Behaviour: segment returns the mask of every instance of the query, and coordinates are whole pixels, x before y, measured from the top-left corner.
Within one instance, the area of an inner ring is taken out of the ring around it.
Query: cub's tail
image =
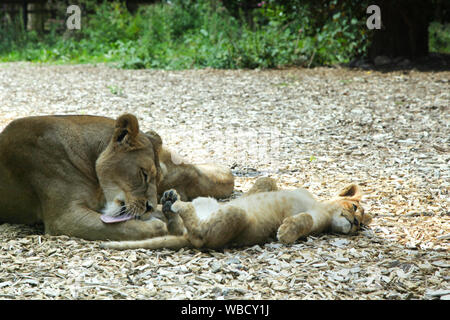
[[[180,249],[186,247],[191,247],[189,240],[183,236],[176,236],[168,235],[170,236],[165,236],[142,240],[134,241],[114,241],[101,243],[100,246],[103,248],[114,249],[118,250],[135,249],[140,249],[138,248],[147,249],[160,249],[164,248],[171,249]]]

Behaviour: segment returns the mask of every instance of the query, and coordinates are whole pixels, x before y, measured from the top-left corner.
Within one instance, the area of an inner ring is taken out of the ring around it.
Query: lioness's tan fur
[[[167,248],[178,249],[184,247],[211,248],[215,249],[227,246],[245,246],[264,243],[276,234],[278,240],[285,244],[292,243],[299,238],[312,234],[329,231],[347,234],[356,232],[363,225],[367,225],[371,220],[371,215],[365,214],[360,204],[361,196],[360,188],[356,185],[352,184],[343,189],[335,199],[319,202],[305,189],[275,191],[269,190],[277,190],[275,183],[266,178],[256,183],[249,194],[226,203],[219,203],[215,200],[210,198],[197,198],[191,203],[178,200],[171,202],[177,198],[176,191],[168,191],[164,193],[162,201],[169,205],[171,210],[166,210],[169,219],[175,219],[180,216],[187,232],[183,235],[173,235],[140,241],[109,242],[102,245],[107,248],[120,249],[145,248],[152,249]]]
[[[135,220],[114,224],[105,224],[100,219],[100,211],[114,216],[124,210],[139,218],[156,208],[158,195],[168,188],[177,189],[185,200],[200,196],[227,197],[233,190],[234,181],[230,170],[217,165],[217,175],[214,174],[214,166],[210,165],[204,170],[202,166],[188,164],[176,165],[171,160],[170,153],[163,148],[161,139],[157,133],[152,131],[144,133],[139,130],[139,124],[135,116],[126,113],[116,120],[98,116],[47,116],[22,118],[12,121],[0,134],[0,222],[32,224],[42,222],[46,233],[53,235],[67,235],[92,240],[133,240],[165,235],[168,231],[165,222],[155,219],[146,222]]]

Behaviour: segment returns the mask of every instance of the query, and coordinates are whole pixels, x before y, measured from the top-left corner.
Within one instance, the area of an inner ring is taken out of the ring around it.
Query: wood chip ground
[[[306,238],[288,247],[275,242],[251,247],[218,251],[185,249],[180,251],[160,250],[111,251],[99,248],[99,242],[45,235],[40,227],[0,224],[0,299],[450,299],[450,225],[449,202],[450,176],[450,72],[395,71],[387,73],[328,68],[249,71],[190,70],[186,71],[120,70],[100,65],[66,66],[19,63],[0,63],[0,130],[17,117],[50,114],[91,114],[115,117],[125,112],[137,114],[143,130],[154,129],[162,136],[166,145],[188,161],[223,163],[233,168],[236,178],[235,197],[249,189],[258,175],[277,178],[281,188],[305,187],[323,200],[348,183],[360,183],[365,193],[365,209],[375,217],[371,227],[355,236],[327,235]]]

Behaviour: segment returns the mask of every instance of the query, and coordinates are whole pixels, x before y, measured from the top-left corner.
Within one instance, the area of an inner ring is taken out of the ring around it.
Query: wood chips
[[[294,245],[286,246],[276,242],[244,248],[218,251],[186,249],[177,251],[163,250],[143,250],[114,251],[99,248],[99,242],[45,235],[41,227],[0,224],[0,298],[5,299],[450,299],[450,225],[449,202],[450,176],[450,72],[399,71],[387,73],[326,68],[274,70],[189,70],[185,71],[119,70],[100,65],[63,66],[22,63],[0,64],[0,130],[17,117],[50,114],[91,114],[115,117],[125,112],[137,114],[143,130],[154,129],[162,136],[165,144],[187,161],[223,163],[231,167],[236,176],[235,197],[248,190],[258,176],[270,176],[278,179],[280,188],[305,187],[322,200],[332,196],[342,187],[351,182],[360,184],[365,192],[364,209],[375,217],[369,228],[354,236],[323,235],[300,240]]]

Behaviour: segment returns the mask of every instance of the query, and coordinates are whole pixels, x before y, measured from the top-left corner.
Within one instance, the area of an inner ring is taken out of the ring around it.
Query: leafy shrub
[[[429,27],[429,45],[430,51],[444,53],[450,53],[450,24],[441,24],[437,22],[432,22]]]
[[[83,13],[81,30],[51,29],[49,33],[42,35],[32,31],[25,31],[19,20],[0,29],[0,60],[6,61],[23,60],[45,62],[81,63],[88,62],[109,62],[121,68],[150,68],[177,69],[210,67],[217,68],[268,68],[292,65],[314,66],[345,62],[355,56],[364,55],[369,43],[365,21],[364,5],[356,1],[321,0],[309,1],[295,0],[291,1],[275,0],[260,1],[178,0],[164,1],[141,7],[133,15],[128,11],[124,3],[117,1],[112,2],[106,1],[99,5],[93,0],[79,0]],[[450,30],[432,25],[432,30],[437,35],[430,40],[431,48],[448,48]],[[254,6],[252,10],[242,11],[243,5]],[[353,13],[357,7],[358,14]]]

